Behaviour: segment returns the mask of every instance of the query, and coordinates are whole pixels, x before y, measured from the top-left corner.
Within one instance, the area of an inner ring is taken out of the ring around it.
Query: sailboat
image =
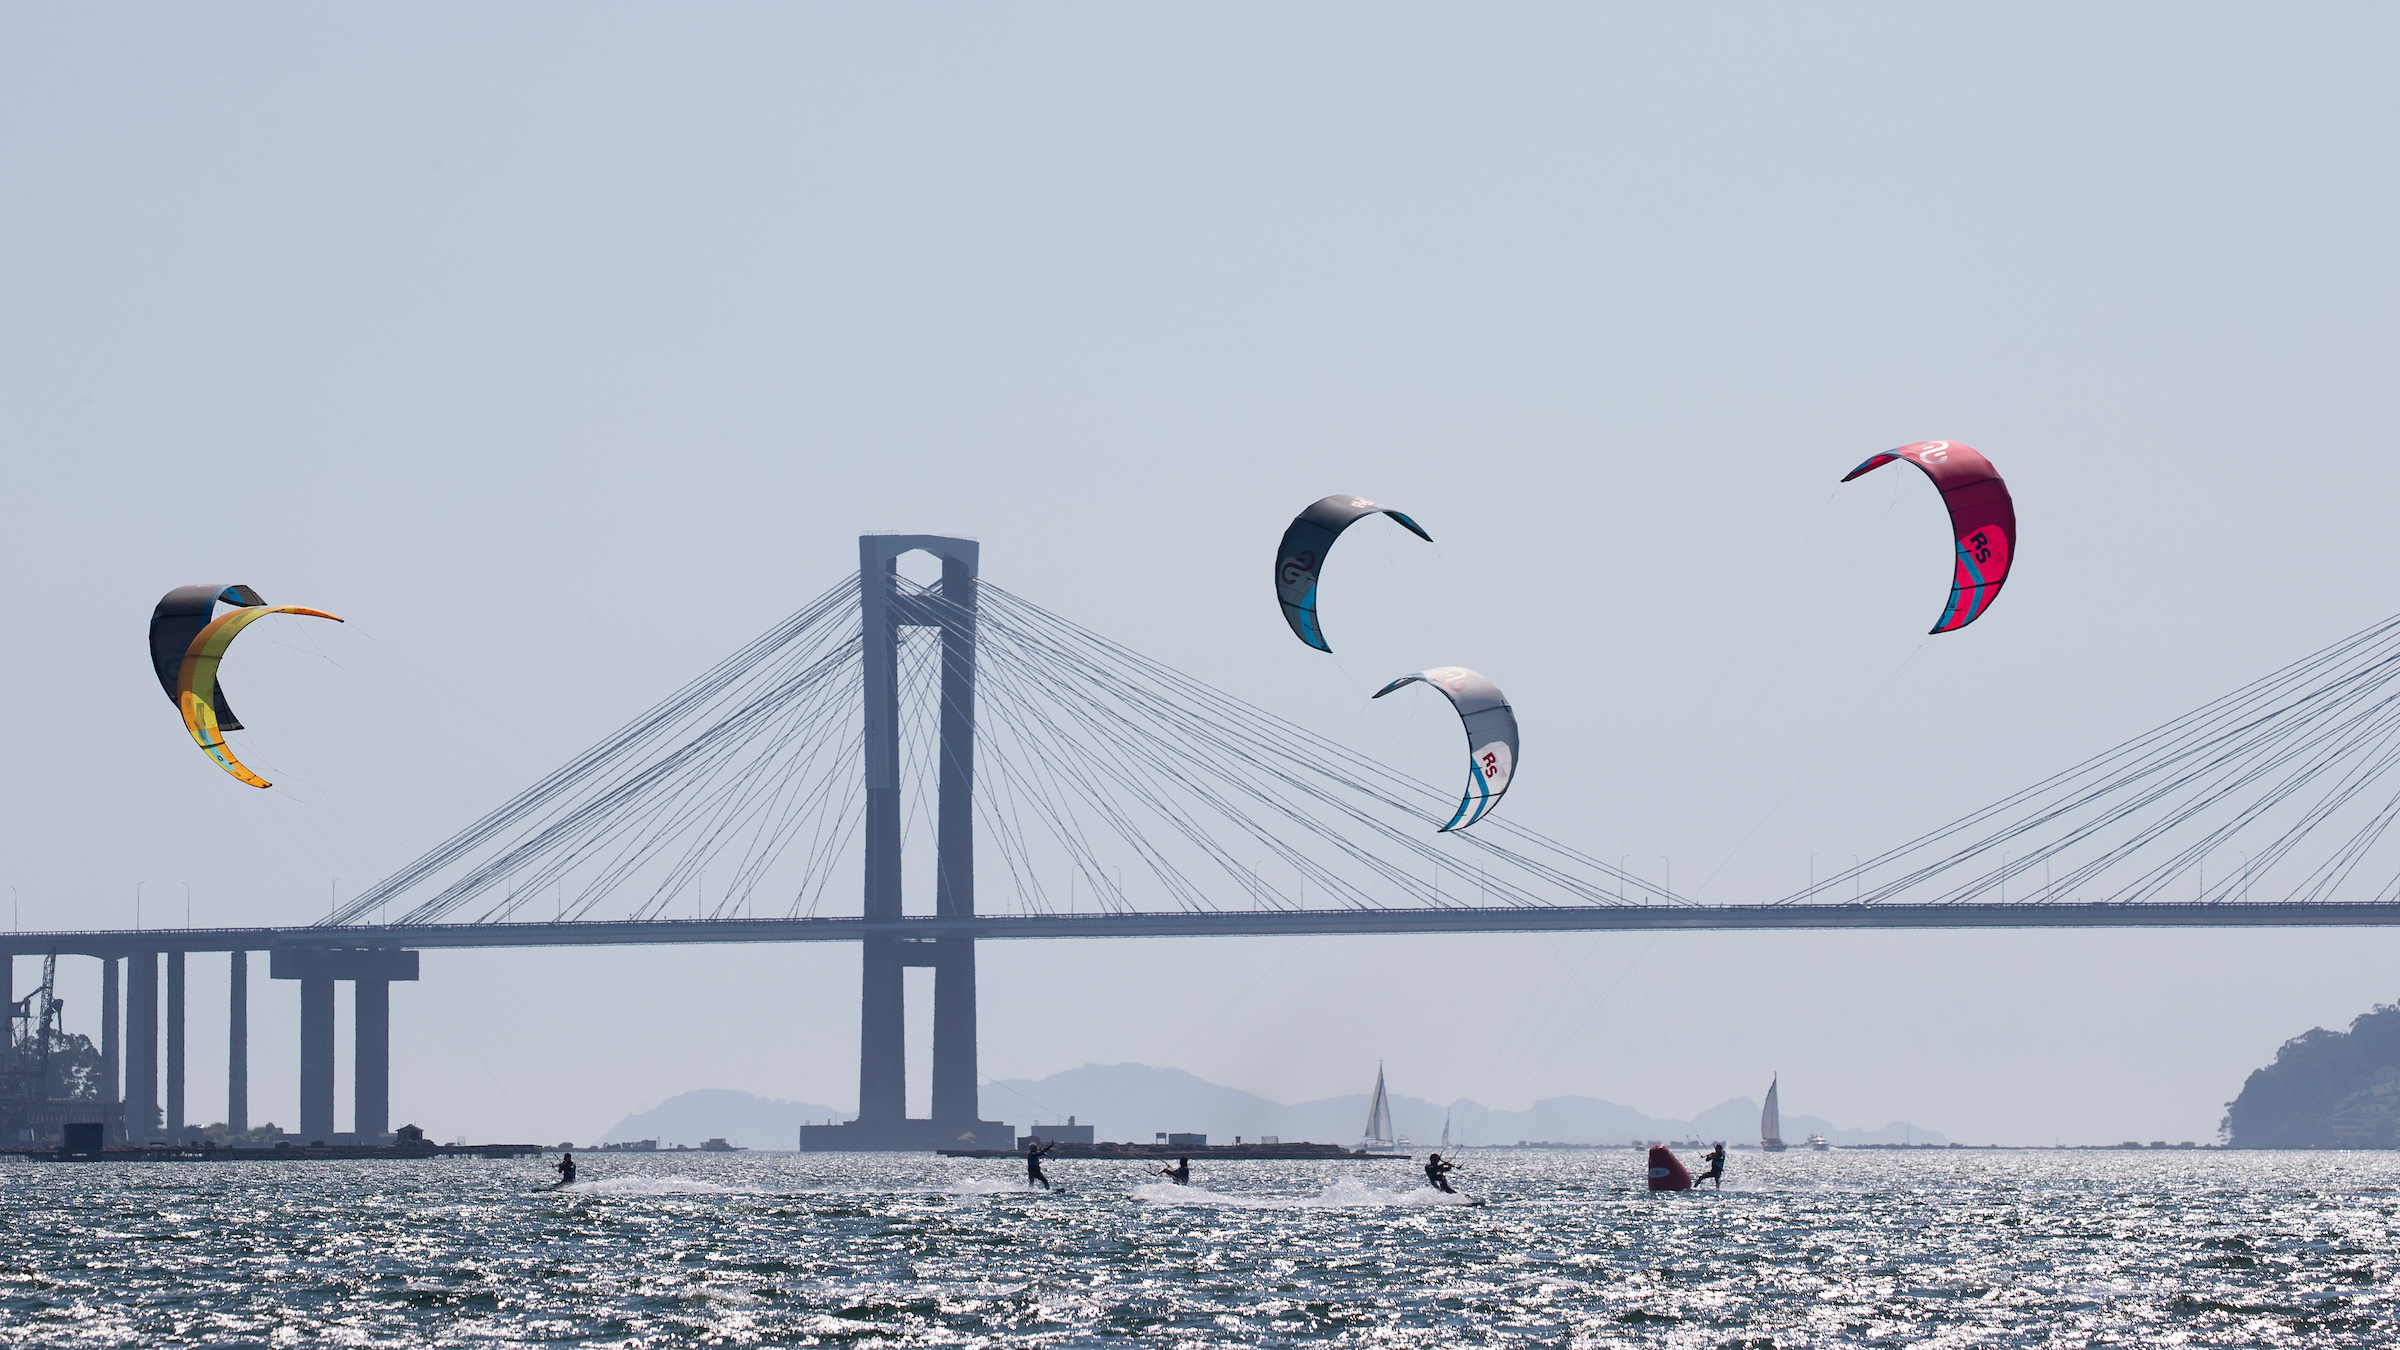
[[[1379,1061],[1377,1078],[1360,1147],[1362,1151],[1388,1150],[1396,1146],[1397,1141],[1385,1084],[1383,1066]]]
[[[1772,1079],[1762,1112],[1760,1129],[1762,1150],[1769,1152],[1782,1152],[1788,1147],[1780,1136],[1779,1074]]]
[[[1439,1146],[1446,1151],[1452,1148],[1451,1133],[1451,1120],[1450,1115],[1446,1113]]]

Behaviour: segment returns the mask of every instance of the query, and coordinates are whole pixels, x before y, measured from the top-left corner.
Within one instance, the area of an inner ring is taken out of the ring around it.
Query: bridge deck
[[[1031,939],[1687,930],[2366,927],[2400,925],[2400,902],[2228,903],[1668,906],[1660,905],[1115,913],[909,918],[872,922],[858,918],[781,918],[23,932],[0,936],[0,949],[24,955],[51,952],[106,957],[143,952],[265,950],[282,947],[493,948],[852,941],[871,936]]]

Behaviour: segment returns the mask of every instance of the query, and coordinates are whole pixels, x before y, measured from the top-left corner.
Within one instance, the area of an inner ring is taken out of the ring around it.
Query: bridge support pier
[[[270,978],[299,980],[301,984],[301,1136],[304,1141],[342,1142],[334,1129],[335,1025],[335,981],[349,980],[355,983],[354,1130],[348,1138],[360,1143],[384,1142],[389,1118],[388,1088],[389,982],[417,980],[419,963],[415,950],[279,948],[270,953]]]
[[[128,957],[127,1028],[126,1130],[129,1141],[139,1145],[155,1138],[158,1128],[159,1050],[159,953],[149,950]]]
[[[890,1126],[906,1120],[904,939],[873,936],[862,941],[861,1031],[858,1123],[862,1126]]]
[[[903,911],[899,734],[898,647],[903,627],[935,628],[942,634],[935,908],[944,918],[973,915],[973,789],[978,545],[973,541],[935,536],[869,535],[860,539],[866,788],[864,914],[869,923],[898,921]],[[921,1151],[940,1147],[1013,1148],[1012,1127],[979,1119],[973,938],[968,936],[923,941],[873,934],[862,939],[859,1116],[846,1124],[802,1127],[800,1146],[808,1151]],[[928,965],[936,971],[931,1102],[929,1118],[906,1117],[904,970]],[[943,560],[938,603],[897,586],[897,558],[920,548]]]
[[[329,976],[307,976],[300,979],[300,1072],[299,1135],[310,1144],[330,1141],[334,1132],[335,1026],[335,981]]]
[[[389,980],[361,979],[354,983],[354,1022],[355,1044],[354,1083],[354,1133],[363,1141],[377,1139],[389,1132]]]
[[[114,1127],[104,1129],[104,1136],[117,1143],[125,1142],[124,1120],[120,1108],[120,1081],[123,1056],[120,1029],[121,1020],[120,959],[115,957],[102,958],[102,989],[101,1096],[103,1119]]]
[[[239,1135],[248,1131],[248,1025],[247,952],[238,950],[230,953],[230,985],[227,1064],[227,1112],[225,1121],[230,1134]]]
[[[186,957],[184,951],[176,950],[167,954],[166,1065],[166,1103],[165,1134],[171,1141],[182,1142],[188,1128],[185,1095],[186,1049],[185,992]]]
[[[977,1122],[979,1107],[974,939],[951,936],[935,941],[934,1032],[932,1050],[931,1118],[936,1122]],[[1012,1131],[1007,1146],[1013,1147]]]

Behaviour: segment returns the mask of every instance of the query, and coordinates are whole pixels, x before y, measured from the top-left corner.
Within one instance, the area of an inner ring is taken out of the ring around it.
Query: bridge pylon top
[[[888,569],[898,557],[909,552],[923,550],[945,560],[959,563],[970,576],[979,574],[979,542],[969,538],[928,534],[869,533],[860,535],[861,572],[870,574]]]

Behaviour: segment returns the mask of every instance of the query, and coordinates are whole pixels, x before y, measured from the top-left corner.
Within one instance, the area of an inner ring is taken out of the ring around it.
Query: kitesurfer
[[[1045,1143],[1034,1137],[1029,1137],[1027,1143],[1028,1185],[1038,1184],[1047,1191],[1054,1188],[1043,1172],[1040,1160],[1058,1146],[1056,1141]]]
[[[1161,1170],[1159,1174],[1178,1185],[1190,1185],[1190,1166],[1188,1157],[1178,1157],[1176,1167]]]
[[[573,1184],[576,1180],[577,1166],[571,1152],[562,1150],[562,1157],[555,1167],[561,1178],[558,1186],[562,1188]]]
[[[1456,1194],[1455,1190],[1447,1180],[1447,1173],[1456,1169],[1458,1164],[1443,1161],[1439,1153],[1432,1153],[1424,1168],[1429,1185],[1446,1194]]]
[[[1708,1170],[1693,1181],[1694,1187],[1704,1182],[1715,1181],[1717,1189],[1721,1190],[1726,1160],[1726,1150],[1723,1141],[1717,1141],[1709,1153],[1703,1155],[1703,1161],[1708,1164]]]

